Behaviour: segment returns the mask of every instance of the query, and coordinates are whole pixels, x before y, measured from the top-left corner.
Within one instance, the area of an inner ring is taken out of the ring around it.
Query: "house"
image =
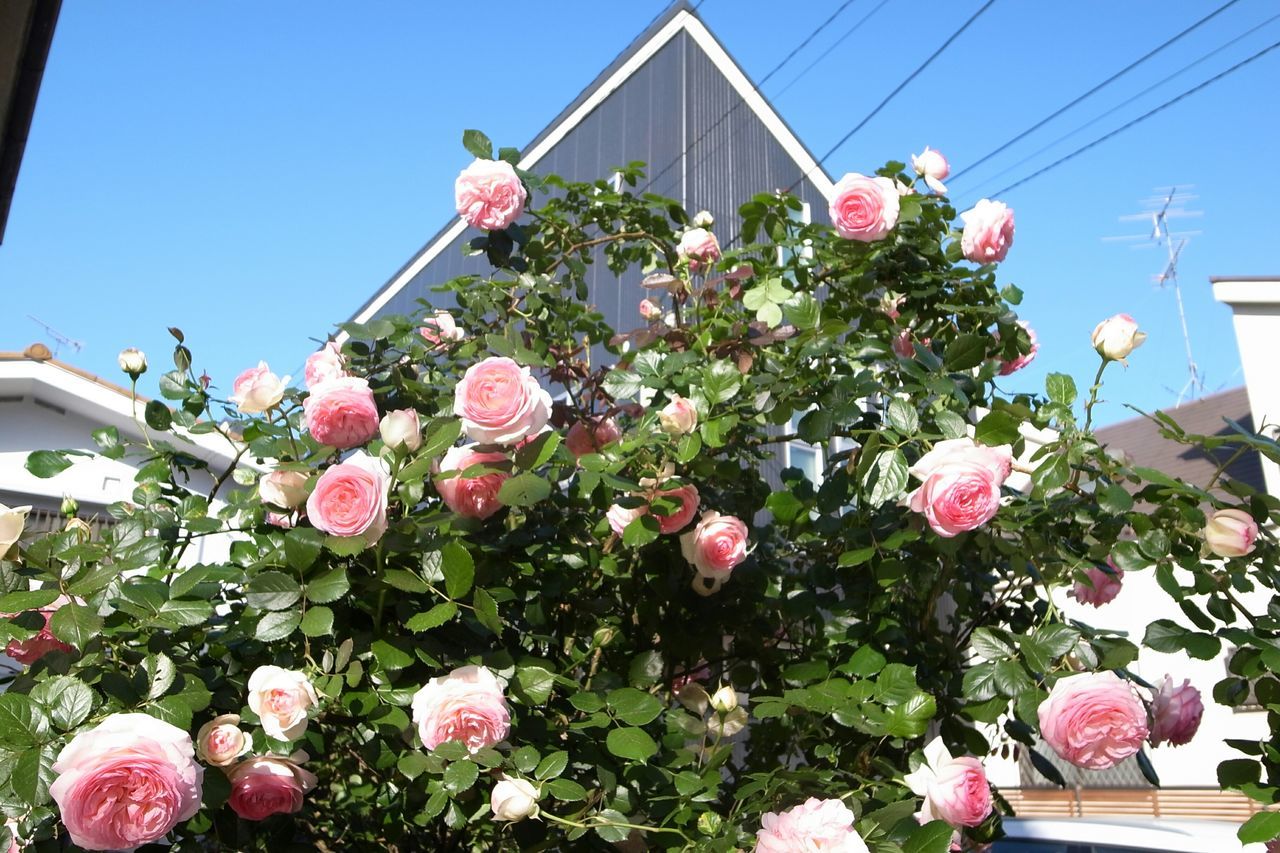
[[[61,5],[61,0],[5,0],[0,6],[0,241],[2,241],[39,89]]]
[[[687,2],[674,2],[522,151],[519,167],[558,174],[570,180],[592,181],[609,177],[614,168],[636,160],[648,163],[648,191],[677,199],[690,214],[705,209],[714,215],[722,240],[735,233],[737,207],[754,194],[792,187],[815,221],[827,221],[827,205],[833,182]],[[458,218],[448,223],[351,316],[361,323],[385,314],[420,314],[417,299],[433,297],[429,288],[463,274],[486,274],[492,269],[483,256],[465,257],[461,247],[478,234]],[[589,299],[616,330],[638,325],[637,305],[646,293],[640,286],[640,275],[617,276],[600,263],[589,268]]]

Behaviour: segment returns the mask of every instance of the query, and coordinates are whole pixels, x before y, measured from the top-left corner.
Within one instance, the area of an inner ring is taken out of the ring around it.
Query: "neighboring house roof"
[[[0,5],[0,241],[2,241],[40,85],[62,0],[4,0]]]
[[[810,204],[816,221],[824,221],[833,185],[829,176],[685,1],[673,3],[521,152],[520,169],[540,168],[576,181],[606,178],[611,168],[642,160],[649,164],[647,191],[676,198],[691,212],[708,209],[731,233],[738,206],[755,194],[793,186],[795,194]],[[463,258],[460,245],[472,236],[464,222],[456,218],[446,225],[352,316],[363,323],[382,313],[413,313],[417,298],[429,295],[428,287],[466,273],[489,271],[483,258]],[[635,300],[625,301],[619,277],[605,270],[591,273],[591,298],[612,325],[635,313]]]
[[[1103,445],[1126,452],[1134,465],[1151,468],[1201,487],[1209,483],[1218,467],[1234,453],[1233,448],[1211,451],[1179,444],[1161,436],[1157,424],[1147,417],[1140,416],[1097,430],[1095,435]],[[1164,411],[1188,433],[1227,436],[1237,434],[1223,419],[1230,418],[1249,430],[1253,428],[1246,388],[1244,386],[1210,395]],[[1256,452],[1250,451],[1242,455],[1226,468],[1223,476],[1249,485],[1261,491],[1266,491],[1260,458]]]
[[[47,347],[36,343],[23,352],[0,352],[0,398],[29,397],[46,406],[59,410],[74,412],[104,426],[114,426],[123,434],[139,440],[143,437],[135,421],[134,403],[129,389],[53,358]],[[188,445],[187,451],[211,465],[227,466],[237,455],[225,437],[215,434],[181,434],[179,439]],[[142,418],[142,410],[148,400],[140,395],[137,399],[137,417]]]

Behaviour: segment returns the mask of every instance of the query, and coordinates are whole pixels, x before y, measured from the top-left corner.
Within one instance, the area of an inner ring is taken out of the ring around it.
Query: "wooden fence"
[[[1237,792],[1226,792],[1210,788],[1164,788],[1160,789],[1100,788],[1056,789],[1002,789],[1001,793],[1020,817],[1081,817],[1122,816],[1217,820],[1241,823],[1262,809],[1262,805]]]

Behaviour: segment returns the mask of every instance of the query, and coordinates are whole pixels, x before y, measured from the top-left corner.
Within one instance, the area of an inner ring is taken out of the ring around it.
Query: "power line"
[[[1188,64],[1067,133],[1059,137],[989,177],[979,188],[991,183],[1045,152],[1116,112],[1234,45],[1279,19],[1280,14],[1276,14]],[[973,195],[982,195],[976,191]]]
[[[667,165],[648,180],[640,190],[642,192],[653,186],[673,168],[677,165],[709,135],[745,103],[745,99],[740,98],[723,114]],[[821,24],[810,33],[762,78],[758,84],[752,84],[754,90],[759,94],[762,86],[789,62],[824,29],[828,26],[846,9],[857,0],[844,0],[838,8]]]
[[[1002,152],[1057,117],[1129,72],[1235,4],[1240,0],[1229,0],[1220,7],[1109,77],[1012,138],[968,166],[960,172],[950,177],[950,181],[954,182],[983,163]]]
[[[882,0],[879,4],[864,16],[825,50],[820,54],[795,77],[773,95],[775,99],[779,98],[797,82],[804,77],[819,63],[855,32],[882,8],[890,2],[890,0]]]
[[[873,109],[819,159],[813,168],[818,168],[873,118],[938,57],[983,14],[994,4],[995,0],[988,1],[980,8],[918,67],[896,87]],[[808,170],[788,188],[788,192],[796,188],[808,175],[811,170]]]
[[[1218,74],[1127,123],[1081,147],[1026,177],[992,194],[996,196],[1002,195],[1019,186],[1026,183],[1106,141],[1229,75],[1260,58],[1271,51],[1280,48],[1280,42],[1276,42]]]

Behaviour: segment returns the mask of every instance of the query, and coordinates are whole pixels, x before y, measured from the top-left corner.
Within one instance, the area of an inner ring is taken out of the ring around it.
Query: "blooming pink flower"
[[[345,537],[362,536],[370,546],[381,537],[387,526],[386,514],[390,476],[380,461],[360,450],[341,463],[328,468],[319,478],[307,502],[307,516],[316,528],[336,536]]]
[[[1083,571],[1088,582],[1077,580],[1069,595],[1079,602],[1099,607],[1113,600],[1121,590],[1124,572],[1108,560],[1109,571],[1093,565]]]
[[[908,329],[904,329],[892,338],[891,346],[895,354],[904,358],[914,358],[915,352],[911,331]]]
[[[318,442],[339,449],[352,448],[366,443],[378,432],[379,417],[373,394],[366,379],[348,376],[330,379],[311,388],[309,396],[304,400],[304,417],[307,429]]]
[[[540,386],[529,370],[507,357],[488,357],[468,369],[455,389],[454,411],[462,420],[464,430],[471,439],[480,443],[510,445],[540,431],[550,418],[551,398],[547,391]]]
[[[1096,351],[1106,359],[1119,361],[1124,365],[1127,357],[1147,339],[1146,333],[1139,330],[1137,321],[1129,315],[1121,313],[1113,316],[1099,323],[1095,328],[1091,336],[1091,342]]]
[[[999,509],[1000,487],[1011,472],[1011,446],[989,447],[977,444],[968,437],[940,441],[909,470],[922,484],[906,497],[909,508],[924,515],[931,528],[940,536],[949,538],[981,526],[991,519]]]
[[[954,827],[981,825],[992,810],[992,795],[983,766],[979,760],[970,756],[952,757],[941,738],[935,738],[925,749],[925,761],[918,770],[905,776],[906,783],[917,796],[925,797],[918,818],[922,824],[939,818]]]
[[[841,237],[866,242],[878,240],[889,234],[896,225],[900,209],[900,196],[894,181],[881,177],[869,177],[855,173],[848,173],[835,185],[829,209],[830,218],[836,231]]]
[[[295,740],[305,732],[308,722],[308,709],[319,704],[319,698],[312,684],[304,673],[270,665],[257,667],[250,677],[247,686],[247,704],[259,717],[264,731],[271,737],[278,740]]]
[[[36,611],[43,616],[44,624],[35,635],[23,640],[11,639],[6,646],[4,652],[16,662],[25,666],[30,666],[47,654],[56,651],[71,653],[76,648],[56,638],[50,629],[50,622],[54,613],[63,606],[72,601],[67,595],[61,595],[52,602]],[[0,618],[9,618],[20,615],[16,613],[2,613]]]
[[[688,259],[691,271],[695,272],[715,264],[721,257],[721,250],[717,239],[713,233],[703,228],[691,228],[682,235],[677,247],[677,251],[680,257]]]
[[[1006,376],[1018,371],[1030,364],[1035,359],[1039,348],[1037,335],[1034,330],[1027,322],[1019,320],[1018,325],[1025,329],[1028,335],[1030,343],[1030,350],[1010,361],[1002,361],[999,371],[999,375]]]
[[[706,511],[694,529],[682,535],[680,541],[683,556],[695,569],[700,576],[725,580],[735,567],[744,561],[748,553],[747,541],[748,528],[740,519],[713,511]]]
[[[613,532],[619,536],[623,535],[626,527],[633,521],[649,512],[649,507],[643,504],[633,508],[624,507],[618,504],[612,504],[606,513],[606,517]]]
[[[662,310],[660,306],[653,301],[647,298],[641,300],[639,304],[639,312],[642,318],[650,322],[658,320],[662,317]]]
[[[412,717],[425,748],[431,751],[445,741],[460,741],[473,753],[506,739],[510,726],[510,714],[504,695],[504,683],[485,667],[471,665],[457,668],[445,676],[432,678],[412,699]]]
[[[465,331],[457,325],[455,320],[450,312],[442,310],[436,310],[432,316],[424,320],[424,324],[419,330],[420,335],[435,349],[441,349],[449,343],[463,340],[466,336]]]
[[[1038,713],[1041,735],[1059,756],[1073,765],[1090,769],[1105,769],[1138,752],[1148,734],[1147,711],[1129,684],[1111,671],[1068,676],[1056,682],[1049,696],[1039,705]]]
[[[680,501],[680,507],[669,514],[665,515],[656,510],[652,510],[662,534],[668,534],[675,533],[686,527],[696,514],[699,503],[699,493],[695,485],[690,484],[676,488],[658,490],[653,493],[654,499],[665,497],[676,499]]]
[[[222,714],[206,723],[200,728],[195,742],[196,752],[200,759],[214,766],[227,766],[252,748],[252,739],[239,728],[240,717],[236,714]]]
[[[265,361],[260,361],[256,367],[247,369],[237,376],[233,384],[233,393],[229,398],[243,414],[255,414],[264,412],[278,404],[282,398],[290,377],[278,378],[270,369]]]
[[[73,843],[88,850],[129,850],[162,839],[175,825],[192,817],[200,807],[204,769],[194,761],[194,749],[190,735],[176,727],[143,713],[112,714],[97,726],[76,735],[60,753],[52,768],[57,777],[49,788]]]
[[[484,520],[498,512],[503,506],[498,499],[498,493],[502,485],[511,475],[505,471],[494,471],[478,476],[469,477],[455,476],[437,476],[434,481],[438,493],[449,508],[461,516]],[[508,456],[498,452],[476,452],[473,445],[449,448],[437,466],[437,473],[441,475],[453,472],[462,472],[473,466],[508,462]]]
[[[305,382],[308,390],[325,381],[347,375],[345,371],[346,363],[339,346],[336,342],[330,341],[323,348],[309,356],[306,360],[304,375]]]
[[[810,798],[804,803],[781,813],[766,813],[761,820],[762,827],[757,833],[755,853],[867,853],[868,849],[865,843],[853,828],[855,816],[840,800]]]
[[[941,153],[926,146],[923,152],[919,155],[911,155],[911,161],[916,174],[924,178],[926,184],[936,193],[943,194],[947,192],[946,186],[941,182],[949,176],[949,163]]]
[[[455,182],[455,204],[457,212],[470,226],[490,231],[504,230],[520,217],[527,199],[527,192],[511,164],[501,160],[477,159],[460,173]]]
[[[305,793],[315,787],[318,780],[314,775],[289,759],[271,756],[248,758],[230,771],[231,793],[226,803],[244,820],[259,821],[272,815],[296,813],[302,809]]]
[[[1152,746],[1158,746],[1166,742],[1172,746],[1186,745],[1194,736],[1200,725],[1204,710],[1200,691],[1191,685],[1187,678],[1179,686],[1167,674],[1152,697],[1151,708],[1152,725],[1149,739]]]
[[[1229,558],[1244,556],[1252,552],[1259,533],[1258,525],[1249,513],[1239,509],[1225,509],[1214,512],[1207,524],[1204,531],[1205,540],[1211,552],[1220,557]]]
[[[981,264],[1004,261],[1014,239],[1014,212],[1003,203],[982,199],[970,210],[959,214],[964,224],[961,242],[962,251],[966,259]]]
[[[576,421],[568,431],[565,441],[566,448],[576,457],[598,452],[621,437],[622,432],[616,421],[610,417],[593,419],[594,427],[590,429],[582,421]]]

